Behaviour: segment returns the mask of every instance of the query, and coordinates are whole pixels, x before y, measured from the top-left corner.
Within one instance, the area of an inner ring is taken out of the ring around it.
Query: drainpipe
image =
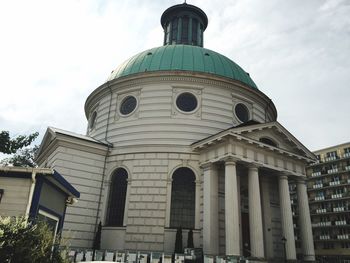
[[[110,99],[108,113],[106,128],[105,135],[105,139],[104,139],[107,143],[108,146],[104,161],[103,171],[102,176],[101,184],[99,194],[99,199],[98,204],[96,217],[95,224],[94,233],[96,234],[97,229],[98,225],[98,222],[101,203],[101,197],[103,188],[104,180],[105,180],[106,166],[107,158],[109,154],[110,148],[114,147],[113,146],[107,139],[107,137],[110,119],[110,115],[112,103],[112,99],[113,95],[111,87],[109,85],[109,81],[107,84],[107,88],[109,89],[110,93]]]
[[[31,184],[28,200],[27,206],[26,208],[26,212],[25,214],[27,220],[29,218],[29,214],[32,201],[35,187],[36,183],[36,171],[33,169],[32,171]]]

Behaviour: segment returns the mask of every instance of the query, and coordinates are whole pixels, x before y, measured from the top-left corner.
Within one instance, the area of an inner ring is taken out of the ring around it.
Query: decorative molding
[[[263,106],[270,103],[270,99],[262,92],[258,89],[254,89],[238,81],[210,74],[200,73],[195,74],[188,72],[182,72],[166,71],[162,72],[156,71],[158,72],[150,72],[133,75],[123,78],[119,78],[105,83],[98,87],[90,94],[85,103],[85,112],[86,116],[93,104],[94,104],[106,94],[110,88],[114,92],[126,88],[131,88],[145,84],[156,82],[188,82],[197,83],[198,85],[202,85],[222,87],[228,89],[232,89],[236,93],[240,92],[244,93],[246,98],[250,97],[254,101],[261,103]],[[275,107],[272,102],[273,113],[274,115],[273,121],[277,116],[277,112]]]

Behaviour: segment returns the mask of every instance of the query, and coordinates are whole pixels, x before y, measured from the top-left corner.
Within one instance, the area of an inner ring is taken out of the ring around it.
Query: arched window
[[[191,169],[184,167],[177,169],[174,173],[172,179],[171,203],[170,220],[170,227],[176,228],[180,227],[189,229],[193,229],[195,226],[195,174]]]
[[[264,137],[263,137],[258,140],[261,142],[272,146],[277,147],[277,143],[276,143],[271,139]]]
[[[122,168],[118,168],[112,176],[111,181],[109,196],[108,208],[106,224],[109,226],[123,226],[124,212],[125,208],[127,185],[128,174],[126,170]]]

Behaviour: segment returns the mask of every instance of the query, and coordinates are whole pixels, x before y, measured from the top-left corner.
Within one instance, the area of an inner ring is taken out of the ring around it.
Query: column
[[[260,258],[264,258],[264,249],[263,228],[261,206],[260,189],[259,185],[259,181],[258,168],[256,167],[249,167],[248,176],[248,187],[249,209],[249,218],[250,234],[251,252],[251,256]]]
[[[168,227],[170,226],[170,221],[171,205],[171,199],[172,183],[172,178],[168,178],[167,181],[167,199],[168,201],[166,205],[166,213],[165,222],[165,226]]]
[[[238,189],[237,182],[236,163],[232,160],[226,160],[225,163],[225,228],[226,250],[226,255],[240,255],[240,239],[239,216]]]
[[[315,256],[314,245],[313,241],[312,228],[310,214],[308,200],[306,184],[304,179],[298,179],[297,182],[297,198],[298,202],[299,222],[300,232],[301,238],[301,242],[303,257],[304,261],[315,261]]]
[[[281,214],[282,236],[286,239],[285,244],[285,256],[287,260],[296,260],[296,254],[295,241],[293,223],[291,204],[290,197],[288,181],[288,177],[284,175],[279,177],[279,186],[280,208]]]
[[[273,258],[274,256],[273,246],[272,227],[271,209],[270,202],[270,184],[267,178],[262,178],[261,183],[262,195],[262,199],[263,221],[264,237],[265,251],[265,255],[267,259]]]
[[[215,255],[219,255],[219,240],[218,207],[219,206],[218,199],[218,172],[212,164],[208,164],[203,167],[204,171],[203,197],[203,249],[205,254]]]

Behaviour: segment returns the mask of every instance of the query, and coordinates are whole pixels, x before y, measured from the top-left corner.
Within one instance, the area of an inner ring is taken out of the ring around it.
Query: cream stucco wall
[[[23,178],[18,178],[0,177],[0,188],[4,190],[4,194],[0,203],[0,216],[24,216],[26,212],[26,208],[29,200],[29,195],[31,183],[31,179]]]

